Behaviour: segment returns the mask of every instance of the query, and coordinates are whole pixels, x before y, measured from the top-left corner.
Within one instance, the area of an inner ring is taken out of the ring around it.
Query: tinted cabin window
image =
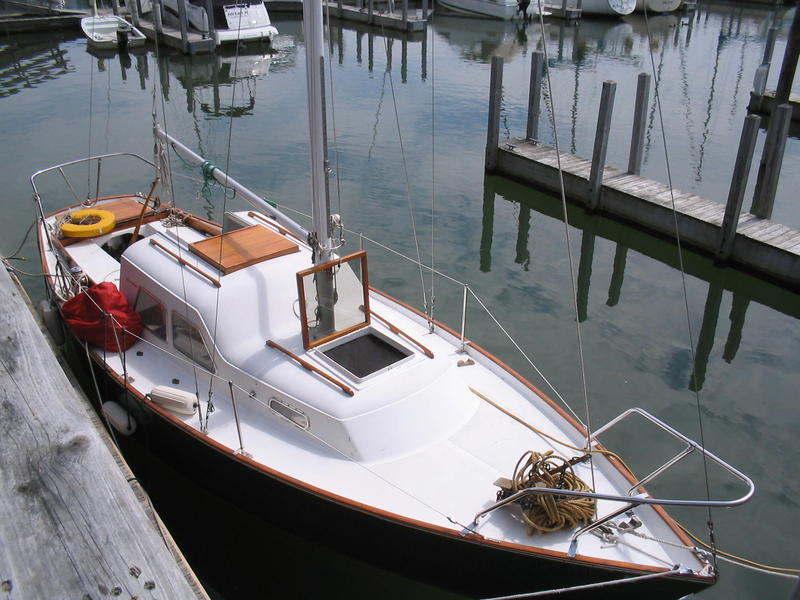
[[[166,339],[166,327],[165,312],[162,304],[146,291],[144,289],[140,289],[135,302],[135,310],[140,316],[144,327],[157,336],[162,339]]]
[[[175,348],[188,357],[210,372],[214,371],[213,363],[199,330],[178,313],[172,312],[172,328],[173,344]]]

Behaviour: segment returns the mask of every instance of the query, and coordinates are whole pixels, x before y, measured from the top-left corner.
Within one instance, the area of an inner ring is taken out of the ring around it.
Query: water
[[[406,40],[349,25],[333,30],[328,76],[332,81],[333,204],[349,228],[414,256],[408,197],[412,198],[421,259],[437,268],[471,287],[579,414],[584,415],[568,261],[558,200],[483,171],[490,56],[506,57],[503,136],[524,136],[530,52],[543,44],[538,28],[439,16],[426,34]],[[712,513],[719,548],[764,563],[797,568],[799,469],[793,457],[800,418],[796,405],[800,383],[800,297],[735,269],[716,269],[706,257],[685,253],[686,280],[681,278],[675,246],[618,223],[570,209],[570,231],[592,426],[598,426],[630,405],[642,406],[698,440],[701,434],[710,449],[756,479],[757,497],[744,507]],[[280,33],[275,53],[265,57],[263,49],[190,57],[148,51],[124,61],[118,55],[94,56],[74,33],[0,37],[0,97],[6,218],[0,250],[9,255],[20,243],[33,216],[28,177],[34,170],[91,153],[130,150],[151,156],[150,117],[154,107],[170,132],[249,186],[291,210],[308,212],[308,171],[303,40],[299,20],[273,15]],[[559,143],[563,149],[590,157],[602,80],[619,82],[607,163],[625,168],[636,77],[653,63],[660,76],[672,180],[675,187],[720,201],[725,199],[752,78],[770,25],[780,27],[774,57],[782,57],[791,11],[704,3],[694,15],[650,17],[651,43],[642,17],[582,22],[579,27],[550,22],[545,35]],[[146,460],[138,472],[194,565],[216,597],[300,596],[450,598],[450,592],[407,577],[399,568],[376,567],[291,534],[290,527],[263,526],[263,546],[243,549],[233,534],[243,521],[235,512]],[[424,298],[417,268],[363,241],[370,253],[370,283],[418,307]],[[701,598],[787,598],[795,583],[721,563],[722,580]],[[218,219],[224,208],[239,208],[213,188],[205,194],[200,174],[173,161],[180,205]],[[472,301],[467,335],[543,386],[541,380]],[[800,216],[796,206],[798,140],[790,137],[773,216],[798,228]],[[639,473],[668,455],[646,428],[633,427],[607,444],[627,443],[626,458]],[[658,116],[651,104],[643,174],[664,182],[667,176]],[[434,283],[436,315],[456,329],[460,325],[461,287],[438,277]],[[681,484],[681,493],[706,495],[701,464],[695,463],[666,482]],[[742,490],[712,471],[709,485],[714,498],[735,498]],[[707,539],[705,511],[672,511],[689,528]],[[94,173],[72,173],[77,195],[94,192]],[[148,182],[120,172],[121,188],[147,192]],[[46,195],[55,183],[43,185],[45,208],[55,209],[70,199]],[[42,296],[41,280],[33,276],[25,280],[33,296]],[[696,357],[689,348],[684,282]],[[546,120],[539,129],[545,144],[555,139]],[[14,264],[30,274],[40,271],[34,260]],[[20,254],[35,258],[35,242],[28,238]],[[778,68],[773,67],[767,87],[775,87]],[[349,233],[348,244],[356,250],[360,237]],[[666,483],[652,491],[670,493]]]

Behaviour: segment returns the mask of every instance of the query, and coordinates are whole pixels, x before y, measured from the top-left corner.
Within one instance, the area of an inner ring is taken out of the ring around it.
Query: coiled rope
[[[590,522],[596,512],[596,499],[583,497],[561,497],[549,494],[530,495],[520,501],[523,518],[530,528],[528,534],[532,535],[536,533],[545,534],[567,528],[572,528]],[[529,488],[542,487],[590,492],[590,487],[574,473],[570,462],[550,451],[543,453],[528,450],[517,462],[512,480],[512,493]]]

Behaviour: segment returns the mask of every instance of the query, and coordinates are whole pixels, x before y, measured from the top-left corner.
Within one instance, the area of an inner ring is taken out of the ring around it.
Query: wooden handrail
[[[344,383],[336,379],[292,352],[278,344],[272,340],[267,340],[266,345],[282,352],[294,360],[304,368],[322,377],[328,381],[339,387],[342,391],[350,396],[354,396],[354,391]]]
[[[206,273],[194,265],[191,264],[180,256],[153,239],[150,239],[150,244],[157,247],[176,259],[180,264],[188,267],[205,278],[210,282],[217,287],[221,287],[221,284],[219,280]]]
[[[307,242],[292,232],[275,222],[270,221],[268,218],[261,214],[253,211],[250,211],[246,214],[250,217],[256,219],[269,226],[276,228],[278,232],[286,236],[292,237],[304,244]]]
[[[434,358],[434,353],[425,346],[410,335],[393,324],[383,317],[377,314],[371,309],[369,311],[372,317],[374,317],[385,325],[394,333],[403,337],[420,348],[425,355],[430,358]]]

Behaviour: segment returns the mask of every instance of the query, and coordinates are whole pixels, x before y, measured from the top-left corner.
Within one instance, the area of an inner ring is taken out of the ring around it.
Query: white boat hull
[[[625,16],[633,13],[636,7],[636,0],[583,0],[581,6],[582,14],[618,16]]]
[[[440,5],[452,11],[467,15],[504,20],[510,20],[523,17],[517,0],[437,0]],[[538,4],[536,0],[532,0],[526,9],[525,16],[530,17],[538,15]]]
[[[127,33],[127,48],[134,48],[143,46],[146,40],[145,35],[122,18],[118,16],[112,15],[108,16],[93,16],[81,18],[81,28],[90,45],[98,49],[110,50],[117,49],[120,45],[120,38],[117,33],[123,31]]]
[[[668,13],[676,11],[681,6],[682,0],[636,0],[636,12],[643,12],[646,8],[648,13]]]

